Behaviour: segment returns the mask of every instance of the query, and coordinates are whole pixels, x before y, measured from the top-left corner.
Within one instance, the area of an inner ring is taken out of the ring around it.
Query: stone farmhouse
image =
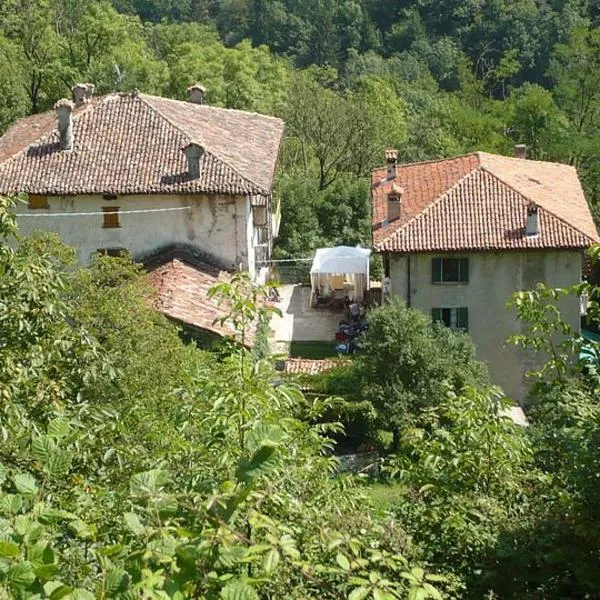
[[[280,119],[242,111],[212,107],[204,104],[205,89],[197,84],[188,89],[189,101],[185,102],[133,92],[94,97],[92,84],[79,84],[73,87],[73,99],[57,101],[55,110],[18,120],[0,140],[0,194],[27,193],[30,204],[19,207],[19,224],[24,234],[39,229],[57,232],[63,241],[77,249],[80,260],[86,264],[95,253],[117,254],[126,249],[133,257],[159,271],[151,277],[159,292],[159,306],[168,315],[193,327],[212,330],[214,306],[206,303],[206,289],[225,272],[237,269],[248,270],[256,281],[264,279],[279,224],[279,210],[271,192],[284,126]]]
[[[534,367],[533,358],[512,346],[506,345],[507,338],[521,327],[514,313],[504,307],[514,291],[533,289],[539,281],[553,287],[562,287],[581,281],[585,250],[599,238],[575,169],[567,165],[525,159],[525,147],[517,145],[515,158],[479,152],[450,159],[399,165],[396,151],[386,151],[386,166],[372,172],[372,225],[374,250],[383,255],[389,292],[452,328],[469,331],[476,346],[479,358],[488,364],[494,382],[502,387],[507,395],[518,401],[524,401],[528,387],[524,373]],[[580,304],[577,298],[564,301],[561,308],[566,319],[577,332],[580,327]]]

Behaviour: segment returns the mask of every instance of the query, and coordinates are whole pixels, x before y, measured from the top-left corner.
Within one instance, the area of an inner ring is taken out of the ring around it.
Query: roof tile
[[[599,239],[575,169],[567,165],[511,158],[482,153],[477,153],[452,159],[398,166],[395,180],[385,180],[386,170],[376,170],[372,176],[373,236],[376,250],[402,252],[554,248],[585,248]],[[390,224],[385,223],[387,195],[393,190],[393,186],[402,186],[402,218]],[[539,236],[525,236],[527,208],[532,202],[539,206]]]
[[[230,280],[230,274],[212,265],[197,263],[193,265],[178,259],[173,259],[151,270],[148,276],[151,284],[157,293],[156,301],[156,308],[166,316],[185,324],[212,332],[222,336],[232,336],[234,332],[230,327],[220,325],[214,321],[228,315],[228,306],[208,297],[208,293],[211,287],[219,282]]]
[[[117,194],[188,193],[270,194],[284,124],[280,119],[239,111],[223,109],[140,94],[109,94],[75,109],[73,113],[74,150],[60,151],[54,111],[20,120],[0,139],[0,193],[23,192],[56,195],[111,193]],[[181,149],[193,141],[202,144],[205,152],[201,160],[201,177],[189,179],[186,158]]]

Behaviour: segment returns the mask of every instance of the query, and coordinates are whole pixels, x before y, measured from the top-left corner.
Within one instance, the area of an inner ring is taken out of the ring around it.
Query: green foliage
[[[369,313],[369,330],[361,336],[360,350],[354,363],[358,383],[357,391],[362,398],[368,398],[378,412],[382,426],[393,431],[398,429],[419,408],[437,403],[445,395],[446,385],[458,393],[465,385],[481,385],[488,380],[487,370],[483,364],[475,360],[474,347],[468,335],[455,332],[439,324],[432,324],[431,319],[416,309],[406,308],[401,301],[395,300],[392,304],[379,307]]]
[[[144,274],[125,259],[97,258],[89,267],[73,269],[66,250],[51,238],[20,239],[8,201],[3,200],[0,222],[3,242],[0,246],[2,352],[0,366],[2,393],[0,464],[0,595],[17,598],[255,598],[260,596],[340,598],[349,595],[402,598],[410,594],[439,594],[432,574],[419,571],[411,546],[386,517],[377,517],[365,508],[363,493],[352,480],[333,476],[337,463],[329,433],[339,432],[339,424],[299,421],[293,413],[304,400],[295,386],[274,385],[275,374],[267,360],[254,361],[242,343],[220,361],[181,342],[174,327],[153,310]],[[267,289],[255,287],[241,274],[211,292],[230,306],[229,318],[242,342],[260,314],[271,310],[263,303]]]

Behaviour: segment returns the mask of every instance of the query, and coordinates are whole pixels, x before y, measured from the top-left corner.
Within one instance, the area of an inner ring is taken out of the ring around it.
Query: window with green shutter
[[[469,258],[447,258],[437,257],[432,259],[432,283],[468,283],[469,279]]]
[[[433,321],[442,323],[446,326],[454,330],[468,331],[468,307],[434,307],[431,311]]]

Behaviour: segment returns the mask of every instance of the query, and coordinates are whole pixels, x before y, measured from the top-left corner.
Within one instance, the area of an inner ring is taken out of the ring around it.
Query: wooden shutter
[[[432,258],[432,283],[440,283],[442,280],[442,258]]]
[[[458,328],[464,330],[466,333],[468,330],[468,308],[464,307],[457,308],[457,324]]]
[[[116,228],[120,227],[119,220],[119,214],[118,216],[119,207],[101,207],[104,213],[103,218],[103,228]]]
[[[48,209],[48,201],[46,196],[31,194],[29,197],[29,209]]]
[[[469,282],[469,258],[460,258],[459,261],[459,281],[467,283]]]

